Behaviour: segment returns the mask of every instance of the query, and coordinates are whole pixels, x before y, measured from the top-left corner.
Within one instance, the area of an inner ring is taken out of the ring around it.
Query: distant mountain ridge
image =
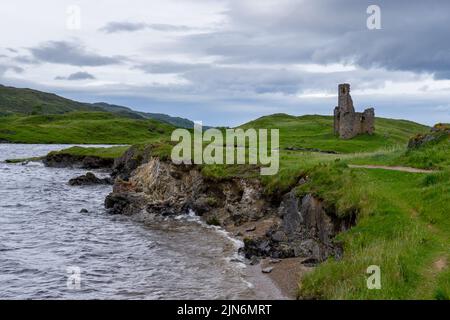
[[[152,119],[162,121],[173,125],[178,127],[187,128],[194,128],[194,122],[188,119],[179,117],[175,117],[160,113],[149,113],[145,112],[135,111],[130,108],[122,106],[109,104],[107,103],[101,102],[92,104],[95,107],[99,107],[104,110],[110,112],[116,113],[133,118],[140,119],[138,118],[147,119]]]
[[[140,112],[127,107],[110,104],[102,102],[96,103],[84,103],[65,98],[57,95],[27,88],[19,88],[4,86],[0,84],[0,115],[16,114],[31,115],[61,114],[78,111],[89,112],[108,112],[132,119],[151,119],[160,121],[171,124],[177,127],[186,128],[193,128],[194,122],[188,119],[177,117],[173,117],[165,114]]]

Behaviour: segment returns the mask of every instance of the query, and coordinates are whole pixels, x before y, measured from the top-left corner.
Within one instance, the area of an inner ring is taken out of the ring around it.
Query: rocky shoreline
[[[197,166],[176,165],[169,161],[164,161],[152,156],[150,150],[143,151],[132,147],[122,156],[111,162],[86,157],[48,156],[43,160],[46,166],[60,167],[105,168],[112,169],[113,191],[105,200],[105,206],[110,214],[120,214],[129,216],[140,221],[156,220],[193,211],[203,219],[207,224],[220,226],[244,243],[242,253],[251,265],[260,264],[261,271],[265,271],[283,290],[286,295],[296,295],[291,283],[298,283],[298,274],[291,270],[306,270],[331,257],[338,259],[342,256],[342,248],[334,239],[337,234],[350,228],[355,222],[353,218],[342,219],[337,217],[332,209],[326,207],[322,201],[311,194],[301,195],[296,192],[295,188],[282,195],[267,195],[259,180],[236,178],[217,180],[203,176]],[[107,183],[94,177],[81,176],[72,181],[78,182]],[[298,184],[307,183],[307,179],[303,178]],[[79,186],[85,183],[74,183]]]
[[[304,195],[297,195],[294,189],[280,196],[266,195],[262,184],[256,179],[235,178],[218,181],[203,176],[196,166],[178,165],[149,156],[138,161],[132,147],[123,157],[116,159],[113,169],[113,174],[116,178],[112,193],[106,199],[105,204],[110,213],[130,215],[143,214],[152,217],[174,215],[192,210],[210,224],[219,225],[232,232],[245,242],[244,252],[247,258],[258,257],[286,258],[297,257],[306,258],[309,264],[319,263],[331,256],[339,258],[342,252],[341,246],[333,241],[336,234],[346,230],[354,224],[353,218],[340,219],[317,198],[310,194]],[[307,183],[306,178],[298,183]]]
[[[49,167],[62,168],[78,168],[91,170],[92,169],[111,169],[114,164],[114,159],[91,156],[74,155],[67,153],[50,153],[44,157],[42,161],[45,165]]]

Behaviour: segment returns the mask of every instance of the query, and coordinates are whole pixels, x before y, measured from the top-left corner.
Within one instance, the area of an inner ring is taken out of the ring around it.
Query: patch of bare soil
[[[261,270],[268,268],[273,268],[271,272],[267,274],[273,281],[281,291],[284,295],[292,299],[296,298],[298,288],[298,284],[301,278],[305,273],[310,272],[315,268],[311,267],[308,267],[302,264],[303,258],[295,257],[297,258],[291,258],[276,260],[268,258],[261,261]]]
[[[440,258],[436,260],[433,264],[433,267],[435,271],[439,272],[443,270],[447,267],[447,261],[446,257],[440,257]]]

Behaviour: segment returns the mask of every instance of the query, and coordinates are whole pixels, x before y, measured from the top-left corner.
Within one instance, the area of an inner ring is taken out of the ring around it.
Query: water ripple
[[[122,216],[110,216],[104,211],[103,200],[111,190],[109,186],[71,187],[66,182],[71,178],[86,172],[76,169],[61,169],[47,168],[35,162],[25,165],[0,163],[0,277],[0,298],[7,299],[195,299],[254,298],[255,294],[242,279],[242,270],[229,261],[236,253],[236,246],[222,234],[199,223],[192,217],[176,220],[168,220],[158,224],[145,226]],[[16,145],[0,144],[0,160],[36,156],[67,147],[55,145]],[[67,286],[67,267],[78,267],[81,271],[81,289],[74,289]],[[80,214],[82,208],[88,209],[89,213]]]

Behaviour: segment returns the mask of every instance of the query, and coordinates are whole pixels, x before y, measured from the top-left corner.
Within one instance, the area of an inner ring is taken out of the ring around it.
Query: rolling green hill
[[[333,135],[333,116],[328,116],[312,115],[298,116],[298,117],[285,114],[275,114],[273,115],[265,116],[245,124],[240,128],[276,128],[280,129],[280,147],[292,149],[318,149],[324,151],[335,151],[340,153],[361,152],[375,151],[381,148],[389,148],[398,145],[405,145],[410,137],[416,133],[428,131],[429,127],[409,121],[380,118],[376,118],[375,125],[375,135],[361,135],[349,140],[343,140]]]
[[[185,118],[169,116],[169,115],[158,113],[152,113],[135,111],[127,107],[115,105],[104,103],[95,103],[93,106],[102,108],[105,111],[116,113],[125,116],[132,118],[141,119],[152,119],[168,123],[181,128],[194,128],[194,122]]]
[[[131,119],[111,113],[103,112],[73,112],[72,113],[45,115],[21,116],[13,115],[0,117],[0,141],[4,141],[18,143],[66,143],[89,144],[124,144],[147,143],[168,139],[175,127],[169,124],[149,119]]]
[[[226,179],[232,177],[261,179],[267,194],[276,197],[294,189],[298,195],[313,194],[338,216],[343,217],[350,215],[356,218],[356,225],[338,236],[336,240],[342,245],[344,254],[338,259],[330,258],[299,279],[298,296],[302,298],[327,299],[450,299],[450,253],[448,249],[450,230],[449,218],[450,206],[450,136],[439,133],[436,129],[445,130],[449,125],[439,125],[429,134],[430,128],[410,121],[376,118],[376,135],[362,135],[350,140],[341,140],[332,135],[333,117],[312,115],[297,117],[283,114],[277,114],[257,119],[240,127],[245,128],[280,128],[280,170],[275,176],[260,176],[258,166],[235,165],[199,165],[201,173],[214,179]],[[41,143],[85,143],[156,144],[156,148],[139,148],[144,151],[151,150],[152,155],[166,159],[170,156],[171,145],[166,143],[175,127],[158,121],[125,117],[119,113],[97,112],[72,112],[58,115],[6,116],[0,118],[0,140]],[[417,173],[352,167],[348,164],[402,166],[439,170],[431,173]],[[368,290],[366,284],[366,268],[371,265],[380,265],[382,274],[382,290]],[[126,148],[118,147],[108,149],[91,148],[87,149],[73,148],[65,152],[107,157],[120,155]],[[427,141],[413,148],[407,148],[407,143],[413,135],[417,141]],[[337,152],[329,153],[313,151],[308,149]],[[434,140],[428,141],[427,136],[437,136]],[[300,177],[307,179],[299,184]]]
[[[0,85],[0,115],[20,114],[25,115],[56,114],[78,111],[102,111],[102,108],[91,106],[93,105],[78,102],[68,99],[63,98],[54,94],[42,92],[37,90],[8,87]]]
[[[189,128],[193,128],[193,121],[178,117],[173,117],[165,114],[155,113],[150,113],[135,111],[127,107],[109,104],[103,102],[91,104],[79,102],[64,98],[54,94],[26,88],[17,88],[0,85],[0,116],[17,114],[22,115],[35,115],[62,114],[72,112],[110,112],[125,117],[133,119],[151,119],[161,121],[178,127]]]

